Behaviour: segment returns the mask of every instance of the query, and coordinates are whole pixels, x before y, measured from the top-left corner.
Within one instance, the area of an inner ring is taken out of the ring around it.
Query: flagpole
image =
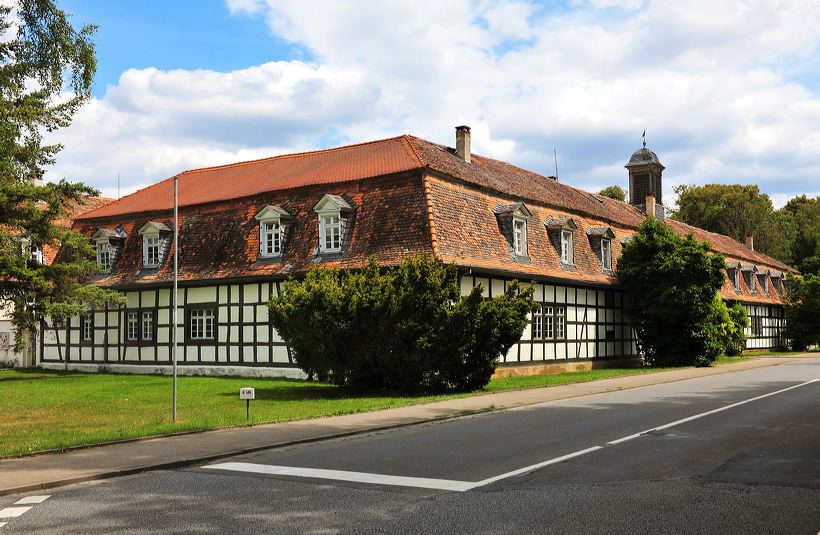
[[[174,240],[173,249],[174,253],[173,257],[174,263],[173,282],[172,305],[173,310],[172,315],[173,326],[172,333],[172,353],[173,385],[172,416],[174,423],[177,419],[177,349],[178,319],[177,315],[178,303],[177,295],[178,291],[178,231],[179,227],[178,222],[178,176],[175,175],[173,180],[174,196]]]

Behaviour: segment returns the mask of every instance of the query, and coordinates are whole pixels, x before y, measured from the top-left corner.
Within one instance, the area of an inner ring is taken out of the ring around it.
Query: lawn
[[[362,412],[477,394],[589,381],[610,377],[654,372],[658,369],[603,369],[550,375],[494,379],[484,390],[471,394],[451,394],[435,396],[410,396],[386,393],[360,393],[326,384],[299,380],[263,378],[179,377],[178,422],[171,423],[171,378],[166,376],[65,372],[37,370],[0,370],[0,456],[29,453],[132,438],[230,426],[283,421]],[[257,400],[252,401],[250,421],[245,418],[245,403],[237,398],[240,387],[255,387]]]

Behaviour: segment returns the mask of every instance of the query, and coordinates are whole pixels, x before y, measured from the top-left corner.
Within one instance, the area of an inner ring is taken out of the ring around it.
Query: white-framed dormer
[[[562,216],[556,217],[550,216],[543,222],[550,233],[559,260],[561,265],[574,270],[574,234],[577,229],[577,225],[571,217],[567,216]]]
[[[345,199],[337,195],[325,194],[314,207],[318,220],[318,249],[320,254],[331,254],[341,252],[344,244],[347,222],[346,215],[352,213],[353,209]]]
[[[590,241],[592,248],[595,253],[602,272],[607,273],[612,272],[612,242],[615,238],[615,234],[610,227],[602,226],[589,226],[586,231]]]
[[[111,238],[119,237],[117,233],[106,228],[99,228],[92,236],[91,238],[95,245],[96,257],[96,261],[100,268],[104,272],[110,272],[113,265],[114,255],[114,250],[111,244]]]
[[[499,205],[494,210],[499,222],[499,227],[508,245],[510,253],[514,259],[528,261],[528,222],[532,215],[531,211],[522,203],[508,205]]]
[[[149,221],[140,228],[138,232],[142,237],[143,268],[158,268],[162,260],[164,245],[161,237],[161,233],[170,233],[171,231],[169,227],[163,223],[151,221]]]
[[[262,258],[277,258],[282,256],[284,249],[285,235],[285,222],[292,217],[287,211],[278,206],[267,205],[253,217],[259,222],[259,256]]]

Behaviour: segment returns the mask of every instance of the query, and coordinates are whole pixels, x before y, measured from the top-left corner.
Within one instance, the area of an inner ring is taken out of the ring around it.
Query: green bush
[[[717,294],[724,281],[724,259],[720,254],[712,253],[710,244],[696,240],[690,235],[683,239],[662,222],[649,216],[642,224],[637,234],[624,248],[618,263],[618,278],[631,295],[630,320],[637,333],[638,343],[647,364],[655,366],[707,365],[726,352],[726,327],[732,320],[725,305]]]
[[[738,302],[734,302],[731,306],[727,307],[730,322],[724,326],[725,342],[725,351],[728,356],[740,356],[745,349],[747,336],[746,338],[745,330],[750,324],[745,307]],[[718,299],[726,306],[722,298]]]
[[[787,293],[786,322],[785,336],[791,341],[792,350],[802,351],[813,345],[820,343],[820,275],[807,274],[800,277],[789,277],[789,289]]]
[[[460,296],[458,269],[452,265],[446,266],[427,256],[408,257],[399,267],[380,269],[375,259],[361,271],[340,270],[317,267],[309,271],[303,280],[287,280],[280,296],[271,299],[269,306],[272,324],[290,348],[297,364],[310,376],[339,385],[349,385],[357,388],[431,392],[451,389],[468,392],[485,386],[494,372],[496,360],[520,338],[533,305],[532,288],[522,288],[515,282],[509,284],[504,294],[491,299],[481,298],[481,288],[477,287],[467,296]]]

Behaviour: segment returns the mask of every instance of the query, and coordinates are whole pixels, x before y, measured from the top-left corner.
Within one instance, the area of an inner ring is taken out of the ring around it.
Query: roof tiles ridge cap
[[[421,139],[405,133],[402,137],[405,142],[417,159],[422,167],[428,167],[429,163],[423,158],[418,149],[412,141],[412,139]]]
[[[292,153],[288,153],[231,163],[190,169],[183,171],[179,174],[197,173],[221,169],[225,169],[253,164],[278,159],[287,159],[300,157],[317,154],[330,153],[342,150],[398,140],[404,136],[392,136],[394,137],[385,138],[323,149],[310,150]]]

